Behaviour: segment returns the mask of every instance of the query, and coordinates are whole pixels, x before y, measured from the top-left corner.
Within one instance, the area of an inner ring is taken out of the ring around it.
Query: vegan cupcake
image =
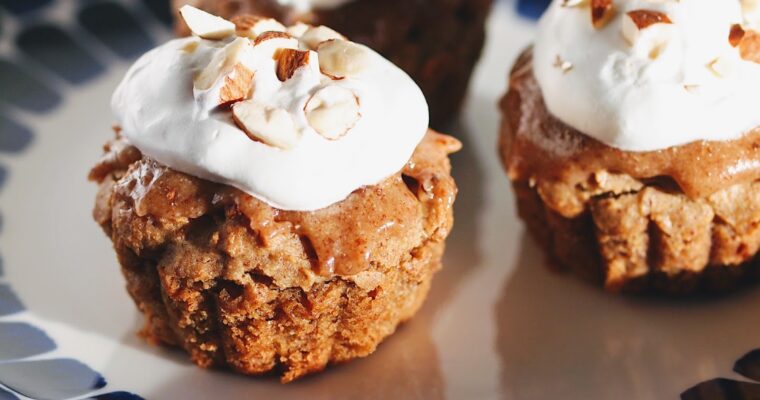
[[[760,238],[760,86],[760,46],[754,29],[759,21],[756,1],[555,0],[541,20],[535,45],[521,56],[511,73],[508,92],[500,105],[504,116],[501,135],[501,156],[516,193],[520,217],[558,265],[601,283],[610,291],[655,291],[678,293],[726,289],[747,280],[747,273],[756,269]]]
[[[105,145],[105,154],[89,176],[100,185],[93,216],[113,242],[130,294],[147,321],[142,335],[153,342],[182,347],[200,367],[227,366],[243,374],[281,373],[283,383],[323,369],[328,365],[367,355],[402,322],[412,317],[424,300],[435,272],[440,268],[444,242],[452,226],[456,186],[450,174],[448,155],[461,147],[457,140],[428,130],[428,110],[423,94],[405,73],[367,47],[346,40],[335,31],[303,25],[287,28],[274,20],[247,17],[237,25],[189,6],[180,10],[194,36],[168,42],[144,55],[129,71],[113,96],[112,105],[118,120],[115,139]]]
[[[188,3],[228,19],[240,14],[254,14],[272,17],[292,23],[300,21],[315,25],[325,25],[334,28],[353,40],[366,45],[375,50],[409,73],[421,88],[430,103],[431,123],[433,127],[440,128],[457,114],[465,94],[471,74],[483,47],[485,35],[485,21],[493,0],[427,0],[421,1],[393,0],[173,0],[176,8]],[[177,22],[177,32],[183,35],[190,34],[187,28],[178,17]]]

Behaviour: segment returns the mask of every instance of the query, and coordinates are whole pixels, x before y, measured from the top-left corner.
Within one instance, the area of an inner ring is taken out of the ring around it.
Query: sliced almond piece
[[[295,39],[286,32],[276,31],[265,31],[258,35],[254,41],[254,45],[258,45],[263,44],[268,41],[282,39],[292,42]]]
[[[346,37],[330,28],[323,26],[317,26],[315,27],[310,27],[303,33],[299,39],[309,48],[313,50],[317,49],[321,43],[330,40],[347,40]]]
[[[235,33],[235,24],[223,18],[213,15],[189,5],[184,5],[179,11],[187,25],[193,34],[202,38],[212,40],[217,40],[225,38]]]
[[[279,49],[299,49],[299,41],[288,34],[284,32],[272,31],[267,31],[259,35],[254,42],[254,49],[256,52],[264,54],[266,56],[274,58]]]
[[[238,36],[245,37],[252,39],[256,39],[260,35],[265,32],[271,31],[278,32],[286,32],[286,27],[280,23],[275,19],[252,15],[240,15],[232,18],[231,21],[236,25],[236,32]]]
[[[311,51],[306,51],[283,48],[277,51],[274,56],[277,63],[277,69],[276,73],[279,80],[283,82],[291,78],[294,74],[296,70],[309,64]]]
[[[732,47],[736,47],[740,45],[746,33],[740,24],[733,24],[730,30],[729,37],[729,42]]]
[[[253,82],[254,72],[248,68],[239,63],[234,66],[232,73],[224,77],[224,83],[219,92],[219,105],[224,106],[245,99],[251,93],[253,86]]]
[[[271,146],[286,150],[296,147],[301,137],[301,133],[297,129],[290,113],[283,109],[269,106],[258,103],[250,100],[240,102],[233,104],[232,111],[233,118],[237,125],[253,140],[259,141]]]
[[[622,25],[622,31],[623,35],[630,44],[633,45],[637,42],[641,35],[642,31],[656,24],[672,24],[672,22],[668,16],[662,12],[649,10],[634,10],[626,13],[623,18]]]
[[[253,83],[252,81],[254,72],[244,65],[243,60],[246,54],[250,54],[251,48],[250,40],[243,38],[238,38],[225,47],[218,50],[209,63],[195,78],[193,84],[196,91],[204,92],[216,87],[222,81],[219,93],[219,98],[214,100],[217,105],[225,105],[246,98],[251,91]]]
[[[302,22],[297,22],[297,23],[287,28],[287,33],[296,38],[301,38],[312,26],[304,23]]]
[[[614,7],[613,0],[590,0],[591,8],[591,14],[592,22],[593,26],[597,29],[601,29],[607,25],[614,15]]]
[[[306,104],[304,110],[308,121],[310,125],[318,133],[329,140],[337,140],[344,136],[354,127],[361,117],[359,101],[355,94],[351,90],[338,86],[328,86],[316,91]]]
[[[370,50],[363,46],[349,41],[337,39],[333,39],[321,43],[318,48],[319,62],[322,73],[334,79],[342,79],[346,77],[358,75],[369,68],[372,62],[372,55]]]

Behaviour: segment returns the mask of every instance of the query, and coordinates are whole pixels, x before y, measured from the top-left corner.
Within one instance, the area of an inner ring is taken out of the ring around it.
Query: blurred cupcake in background
[[[501,156],[516,194],[519,212],[527,227],[559,265],[602,284],[609,291],[652,291],[678,294],[729,289],[748,280],[748,272],[757,271],[760,246],[760,111],[757,106],[760,93],[760,37],[757,32],[760,10],[756,1],[555,0],[542,18],[535,46],[522,55],[510,73],[509,90],[502,102]]]

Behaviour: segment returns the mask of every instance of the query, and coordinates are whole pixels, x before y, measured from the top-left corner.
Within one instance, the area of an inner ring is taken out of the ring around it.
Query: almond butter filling
[[[503,136],[500,151],[511,179],[535,182],[548,204],[565,217],[572,217],[583,211],[582,188],[598,184],[600,180],[619,180],[615,184],[617,193],[635,190],[642,185],[635,180],[650,181],[669,189],[681,191],[693,199],[703,198],[727,187],[760,179],[760,127],[735,140],[716,142],[701,141],[653,152],[629,152],[610,147],[570,127],[557,119],[547,109],[532,70],[532,53],[529,49],[521,56],[513,70],[510,84],[513,88],[503,100],[502,108],[514,110],[506,124],[511,133]]]

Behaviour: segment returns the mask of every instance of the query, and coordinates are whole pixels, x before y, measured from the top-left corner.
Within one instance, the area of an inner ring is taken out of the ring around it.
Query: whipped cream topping
[[[280,5],[292,7],[297,10],[302,12],[309,11],[313,9],[329,9],[336,8],[353,0],[276,0]]]
[[[596,15],[603,16],[594,27],[589,0],[555,0],[540,21],[539,33],[534,49],[534,71],[549,111],[566,124],[610,146],[629,151],[654,151],[701,140],[728,140],[737,138],[760,125],[760,65],[741,58],[739,51],[728,39],[733,27],[750,18],[738,0],[614,0],[612,8]]]
[[[277,38],[259,43],[232,35],[224,40],[207,40],[196,37],[173,40],[145,54],[131,68],[113,96],[112,107],[126,139],[148,156],[174,169],[205,179],[233,186],[279,209],[311,212],[341,201],[358,188],[375,184],[398,172],[408,161],[428,129],[428,107],[420,89],[404,72],[376,53],[360,45],[333,56],[332,63],[348,63],[349,76],[336,80],[320,72],[320,54],[294,39]],[[283,58],[276,60],[280,46],[292,45],[294,40],[299,49],[296,68],[282,71]],[[253,72],[250,92],[243,84],[244,99],[234,102],[240,85]],[[218,67],[225,75],[216,80],[207,78]],[[361,70],[357,71],[353,56],[362,55]],[[353,113],[347,118],[340,113]],[[230,68],[231,59],[237,68]]]

